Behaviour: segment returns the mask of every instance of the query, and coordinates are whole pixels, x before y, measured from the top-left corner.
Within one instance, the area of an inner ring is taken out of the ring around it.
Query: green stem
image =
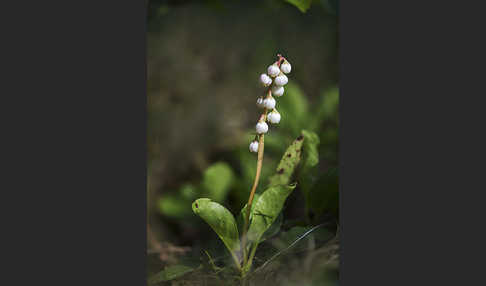
[[[258,242],[257,241],[254,245],[253,243],[253,248],[252,248],[248,262],[248,265],[247,270],[250,270],[251,268],[253,259],[256,252],[257,246],[258,246]]]

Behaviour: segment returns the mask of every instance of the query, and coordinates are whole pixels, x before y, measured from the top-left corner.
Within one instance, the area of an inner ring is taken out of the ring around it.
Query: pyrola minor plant
[[[252,263],[258,244],[264,239],[263,235],[268,229],[282,210],[284,202],[295,186],[287,184],[291,173],[282,171],[277,173],[287,179],[282,180],[278,177],[272,181],[266,190],[260,194],[255,194],[258,185],[263,162],[264,146],[264,138],[269,129],[267,122],[271,124],[279,124],[282,115],[276,110],[276,99],[284,94],[284,87],[288,82],[287,74],[291,73],[291,64],[282,56],[277,54],[278,60],[267,68],[267,72],[260,75],[260,82],[265,88],[264,95],[259,97],[256,103],[258,107],[263,110],[255,127],[256,134],[254,139],[249,146],[249,151],[257,154],[257,167],[254,182],[250,192],[248,202],[242,210],[238,219],[239,227],[233,215],[223,206],[206,198],[197,199],[192,205],[194,213],[204,219],[218,235],[230,252],[237,268],[240,272],[243,280],[251,268]],[[286,153],[283,158],[292,157],[290,153]],[[299,138],[296,144],[301,144],[303,139]],[[295,149],[286,152],[295,152]],[[242,232],[241,237],[238,230]]]

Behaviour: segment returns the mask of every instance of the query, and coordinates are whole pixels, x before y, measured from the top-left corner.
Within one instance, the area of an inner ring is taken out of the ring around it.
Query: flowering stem
[[[249,222],[249,218],[252,204],[255,192],[258,185],[262,167],[264,150],[264,134],[260,134],[259,137],[258,151],[257,160],[257,168],[254,182],[252,187],[247,205],[247,208],[245,220],[245,224],[243,230],[242,240],[242,244],[244,256],[244,264],[246,265],[247,261],[246,244],[247,238],[247,234]],[[265,107],[263,115],[262,113],[263,120],[266,120],[268,110]],[[268,92],[271,93],[271,91]]]
[[[251,266],[252,261],[256,251],[256,243],[251,250],[250,258],[248,261],[248,255],[246,247],[247,241],[247,235],[252,204],[254,197],[259,181],[262,167],[264,151],[264,133],[258,135],[259,137],[256,174],[247,205],[246,215],[244,225],[242,237],[243,259],[243,266],[240,270],[242,271],[242,276],[245,276],[245,272],[249,270]],[[264,111],[259,120],[265,122],[267,119],[268,109],[264,107]],[[285,58],[278,54],[278,60],[275,62],[280,69],[280,67]],[[272,96],[272,89],[270,85],[267,91],[267,98]],[[248,262],[251,265],[247,265]]]

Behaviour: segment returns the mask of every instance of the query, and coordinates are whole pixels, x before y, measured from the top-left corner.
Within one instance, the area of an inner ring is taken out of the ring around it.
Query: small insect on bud
[[[270,110],[274,108],[276,104],[276,102],[274,98],[272,97],[268,97],[264,99],[263,103],[264,107]]]
[[[272,95],[279,97],[283,95],[284,91],[284,87],[282,86],[273,86],[272,89]]]
[[[274,124],[278,124],[280,121],[281,117],[280,113],[276,110],[275,109],[267,115],[267,119],[270,123]]]
[[[272,84],[272,79],[266,74],[261,74],[260,78],[260,82],[266,87],[266,86],[270,86],[271,82]]]
[[[276,64],[272,64],[274,65],[270,65],[267,70],[268,75],[270,75],[272,77],[276,77],[280,72],[280,70]]]
[[[250,153],[251,152],[257,153],[258,151],[259,142],[255,140],[251,142],[249,146]]]
[[[288,79],[286,75],[282,73],[280,74],[275,79],[275,84],[278,86],[282,86],[288,83]]]
[[[264,104],[263,101],[264,103],[264,98],[262,97],[260,97],[258,98],[256,103],[257,107],[262,108],[264,108]]]
[[[268,129],[268,127],[267,123],[262,121],[263,122],[258,122],[256,125],[256,132],[259,134],[267,133]]]
[[[284,63],[281,64],[280,68],[283,73],[287,74],[291,72],[291,67],[290,63],[286,60],[285,59]]]

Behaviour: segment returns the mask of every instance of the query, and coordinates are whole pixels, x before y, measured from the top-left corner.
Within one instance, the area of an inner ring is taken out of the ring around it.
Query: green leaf
[[[204,190],[204,196],[206,196],[217,202],[223,202],[225,199],[233,183],[235,177],[233,172],[230,166],[223,162],[219,162],[212,165],[204,171],[203,180],[201,185]]]
[[[304,13],[310,8],[312,0],[284,0],[287,2],[294,5],[295,6],[302,12]]]
[[[169,194],[158,199],[157,203],[159,211],[164,215],[169,217],[176,218],[181,218],[190,214],[190,206],[189,208],[190,201],[187,200],[180,196]]]
[[[245,204],[245,205],[241,210],[239,215],[237,219],[237,222],[239,229],[240,232],[243,232],[244,224],[246,218],[247,210],[247,204]],[[256,202],[258,199],[260,195],[261,194],[255,193],[254,195],[253,202]],[[252,212],[250,212],[250,222],[252,218],[253,217]],[[255,207],[255,203],[252,203],[252,211]]]
[[[273,186],[266,190],[259,196],[258,200],[253,203],[254,205],[252,212],[251,220],[248,232],[248,240],[252,242],[258,243],[264,234],[270,227],[277,218],[282,210],[286,199],[295,188],[295,184],[291,185],[285,185]]]
[[[301,159],[301,151],[303,144],[305,136],[301,135],[288,147],[276,169],[276,174],[275,174],[269,178],[269,187],[273,186],[284,185],[288,185],[291,179],[292,174],[299,163]]]
[[[183,265],[171,265],[173,266],[168,266],[158,273],[154,274],[150,279],[149,277],[148,283],[149,285],[158,283],[160,282],[172,280],[180,277],[186,274],[195,270],[194,268]]]
[[[272,224],[265,232],[260,240],[260,242],[262,242],[276,235],[280,230],[283,223],[283,214],[281,211],[280,213],[277,217],[277,218]]]
[[[302,134],[304,138],[302,160],[301,167],[299,172],[299,176],[300,188],[304,195],[307,207],[309,209],[309,201],[311,198],[309,196],[310,189],[314,184],[316,180],[316,176],[315,176],[317,169],[316,167],[319,161],[319,154],[318,149],[320,141],[319,137],[316,133],[306,130],[302,130]]]
[[[206,198],[200,198],[193,202],[192,207],[194,213],[207,222],[220,238],[231,253],[235,259],[238,256],[237,253],[240,249],[240,243],[237,225],[233,215],[223,206]]]

